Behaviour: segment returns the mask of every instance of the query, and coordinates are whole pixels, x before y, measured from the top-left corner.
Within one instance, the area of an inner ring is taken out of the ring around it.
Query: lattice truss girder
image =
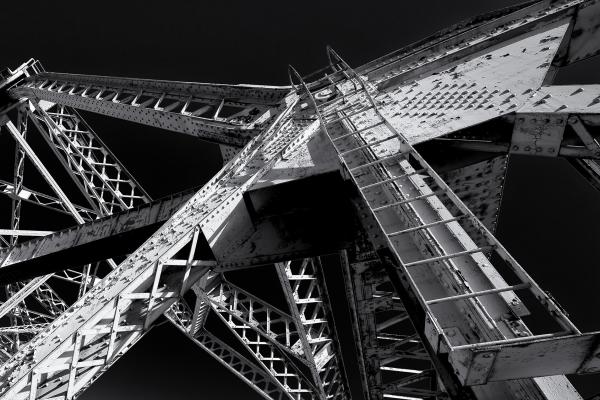
[[[25,96],[95,112],[169,130],[188,134],[224,145],[241,147],[260,131],[261,127],[273,118],[274,112],[287,92],[284,88],[257,87],[240,85],[203,84],[183,82],[156,81],[137,79],[117,78],[43,72],[28,78],[26,82],[13,91],[15,96]]]
[[[293,366],[286,366],[286,359],[279,359],[275,358],[267,362],[270,366],[269,371],[273,370],[273,365],[279,362],[282,373],[274,375],[283,379],[283,389],[277,393],[291,393],[295,398],[301,395],[310,395],[309,397],[313,396],[309,394],[315,391],[314,386],[309,389],[303,389],[301,381],[304,378],[298,377],[297,380],[301,380],[296,384],[300,387],[294,389],[293,387],[289,388],[293,379],[291,375],[286,372],[288,368],[293,368]],[[21,294],[13,296],[11,299],[16,301],[18,299],[22,300],[34,290],[39,291],[41,286],[46,285],[46,281],[51,277],[50,275],[45,277],[35,279],[29,283],[27,288],[23,290]],[[68,272],[70,271],[64,271],[64,273],[56,274],[53,278],[61,277],[72,282],[88,280],[90,279],[89,277],[76,271]],[[90,180],[82,179],[82,186],[85,188],[84,193],[89,198],[96,201],[96,204],[101,204],[102,198],[94,197],[89,189],[94,187],[93,182]],[[80,170],[81,163],[68,162],[63,164],[71,170],[75,176],[81,175]],[[19,330],[22,331],[22,327],[15,326],[8,329],[7,332],[13,333]],[[42,132],[47,133],[53,129],[58,130],[54,125],[47,124],[50,128]],[[43,324],[39,324],[35,327],[37,332],[38,331],[45,326]],[[120,204],[112,204],[126,209],[126,205],[121,201]],[[179,303],[178,310],[185,309],[185,305],[183,303]],[[268,387],[273,383],[265,382],[269,385],[264,389],[268,391],[273,391],[273,389]],[[104,208],[105,214],[109,214],[112,212],[113,208],[106,210]],[[61,112],[61,118],[66,116],[64,108]],[[263,347],[269,348],[269,343],[263,343]],[[338,393],[342,391],[341,387],[336,387]],[[259,362],[263,363],[266,361],[261,357]],[[87,163],[87,167],[93,167],[93,164]],[[175,321],[180,321],[180,318],[171,318]],[[53,141],[48,141],[49,144],[56,145]],[[66,390],[71,390],[74,394],[78,391],[71,389]],[[15,314],[20,314],[13,309],[12,312]],[[76,115],[71,109],[71,116]],[[63,154],[69,155],[69,152],[65,151]],[[37,111],[43,113],[43,110],[38,109]],[[116,193],[122,197],[127,197],[121,195],[121,193]],[[213,347],[215,342],[211,340],[211,342]],[[9,311],[10,309],[7,306],[6,310]],[[103,148],[97,149],[98,150],[104,150]],[[50,320],[44,322],[51,322],[51,318]],[[206,346],[200,346],[206,349]],[[337,396],[328,396],[332,398]],[[230,352],[235,350],[229,349]],[[261,365],[266,368],[265,364]],[[143,333],[139,333],[140,337]],[[255,366],[253,370],[257,370]],[[176,315],[176,312],[171,314]],[[148,200],[145,198],[141,200]],[[78,115],[77,118],[81,119]],[[58,155],[62,154],[57,152]],[[236,363],[232,366],[235,367]],[[39,118],[39,116],[33,116]],[[106,155],[106,152],[102,153]],[[136,341],[139,339],[133,339]],[[305,382],[304,385],[307,385]],[[309,382],[308,385],[311,385]],[[4,305],[8,306],[8,304]]]
[[[54,106],[44,103],[44,108],[32,102],[31,119],[67,170],[71,172],[77,185],[87,198],[92,198],[91,205],[98,215],[102,216],[111,214],[118,210],[126,210],[149,201],[149,197],[134,179],[107,148],[74,109],[59,105]]]
[[[111,214],[115,209],[119,211],[130,208],[139,203],[148,201],[147,195],[79,116],[75,111],[62,106],[58,107],[61,114],[54,124],[51,119],[37,104],[29,103],[19,109],[19,115],[23,120],[17,128],[9,124],[9,130],[17,142],[15,159],[14,184],[5,186],[5,191],[13,200],[12,224],[11,229],[20,234],[31,235],[31,232],[19,230],[20,210],[20,201],[27,200],[36,205],[71,214],[77,222],[82,223],[98,216]],[[25,121],[27,115],[33,120],[42,135],[71,175],[89,201],[94,210],[76,206],[71,202],[28,144],[25,137],[27,131]],[[46,313],[44,323],[50,322],[55,317],[67,308],[64,302],[48,284],[51,275],[34,279],[25,286],[7,285],[7,291],[11,297],[1,306],[0,316],[8,315],[11,319],[16,310],[21,308],[30,313],[35,312],[27,308],[27,302],[35,301]],[[55,190],[58,198],[24,189],[23,182],[24,163],[26,154],[46,180],[50,187]],[[97,266],[86,265],[82,271],[64,271],[54,277],[78,285],[77,297],[81,297],[93,282]],[[20,336],[28,331],[23,329],[17,330],[12,329],[17,344],[22,341]],[[11,238],[14,245],[18,237],[15,233]],[[34,236],[51,232],[33,232]],[[44,120],[46,130],[38,119]],[[43,325],[37,324],[37,331]],[[19,347],[12,345],[13,351]],[[45,104],[47,109],[53,106]]]
[[[392,251],[391,255],[398,267],[394,269],[393,280],[398,292],[409,291],[421,304],[421,321],[430,354],[448,351],[452,368],[449,375],[458,376],[462,383],[481,383],[496,380],[484,367],[486,377],[480,377],[481,366],[472,368],[461,363],[478,363],[460,354],[464,350],[475,350],[485,345],[471,342],[485,342],[489,346],[498,346],[498,350],[511,348],[510,344],[525,340],[535,341],[555,336],[544,334],[533,336],[519,317],[529,313],[514,292],[523,289],[531,290],[562,329],[556,335],[575,334],[563,343],[587,341],[579,332],[556,305],[539,290],[534,282],[416,151],[384,113],[385,104],[373,99],[378,92],[331,50],[332,67],[321,80],[308,84],[291,68],[292,80],[298,83],[297,88],[314,107],[348,174],[355,183],[364,202],[357,211],[365,215],[371,239]],[[519,390],[547,390],[525,379],[496,387],[497,392],[509,396]],[[497,254],[518,278],[517,284],[508,284],[491,261],[490,252]],[[484,305],[481,311],[469,312],[472,327],[457,325],[453,312],[465,313],[470,301]],[[476,388],[469,394],[450,380],[443,383],[452,395],[486,397],[485,389]],[[536,376],[542,368],[518,367],[522,375],[496,365],[503,376],[521,377]],[[584,357],[575,364],[577,369],[595,369]],[[575,392],[565,385],[561,396],[570,397]],[[494,306],[487,301],[493,301],[492,294],[501,302]],[[438,288],[431,278],[432,273],[440,280]],[[467,285],[467,291],[459,290],[456,285]],[[456,271],[444,276],[445,268]],[[502,301],[509,308],[502,312]],[[452,312],[452,307],[459,304],[459,309]],[[493,329],[486,328],[486,318]],[[467,265],[475,261],[474,268]],[[419,319],[414,313],[412,319]]]
[[[73,108],[77,108],[193,135],[224,145],[246,146],[239,154],[227,149],[223,157],[232,161],[135,252],[118,266],[111,260],[106,261],[113,271],[104,277],[95,264],[8,285],[0,316],[10,320],[0,331],[2,398],[74,398],[145,334],[162,312],[185,334],[265,398],[342,398],[350,396],[319,259],[288,261],[275,266],[288,309],[283,311],[210,271],[215,262],[196,258],[198,240],[205,239],[214,247],[224,222],[233,219],[245,193],[279,162],[296,158],[320,125],[340,157],[343,172],[356,186],[361,198],[352,200],[367,238],[379,253],[353,254],[346,266],[346,289],[352,312],[364,394],[369,399],[457,395],[480,398],[514,398],[515,393],[533,398],[579,398],[563,376],[529,379],[534,377],[596,370],[597,334],[581,335],[551,298],[544,293],[485,228],[493,229],[501,192],[504,156],[444,173],[444,182],[410,145],[459,131],[441,144],[479,151],[573,157],[572,163],[596,186],[600,176],[597,163],[600,145],[593,129],[598,123],[600,91],[597,86],[548,88],[556,68],[597,53],[598,1],[563,1],[532,3],[490,14],[361,67],[358,75],[332,51],[326,78],[293,87],[302,99],[282,88],[186,83],[48,73],[32,62],[10,73],[3,86],[24,78],[10,93],[19,101],[0,109],[0,119],[17,143],[13,182],[0,181],[0,188],[12,201],[12,220],[2,239],[5,246],[15,245],[21,236],[51,233],[21,230],[20,211],[22,201],[72,215],[78,224],[143,204],[151,199]],[[90,205],[85,207],[73,204],[27,142],[27,116],[53,150]],[[529,312],[515,291],[531,290],[565,333],[533,336],[520,318]],[[468,135],[467,128],[502,115],[514,128],[506,143]],[[23,186],[24,159],[29,158],[55,194],[43,194]],[[209,310],[228,327],[240,343],[230,345],[212,335],[204,326]],[[76,302],[70,307],[52,287],[60,279],[77,285]],[[511,285],[495,268],[490,254],[500,256],[521,282]],[[526,359],[531,355],[552,355],[547,363],[533,365]],[[191,307],[180,297],[192,287],[196,303]],[[525,357],[513,352],[525,342],[528,346]],[[448,60],[461,60],[454,68],[443,67]],[[489,71],[503,71],[490,83]],[[19,109],[14,123],[6,116]],[[566,136],[568,128],[573,131],[576,142]]]
[[[60,390],[66,390],[70,397],[72,391],[73,395],[79,390],[77,389],[79,384],[73,383],[76,379],[74,381],[74,378],[70,378],[70,383],[66,385],[68,386],[60,386],[62,387],[55,389],[60,392]],[[91,371],[84,379],[85,380],[90,381],[94,379],[93,376],[94,375]],[[76,361],[75,365],[83,365],[85,369],[87,367],[89,363],[87,364],[84,362],[80,363]],[[33,393],[30,391],[35,389],[35,383],[34,381],[34,385],[29,387],[30,393]],[[285,385],[284,388],[289,391],[294,392],[294,390],[293,389],[289,389],[289,386]],[[279,150],[280,146],[276,146],[275,154],[280,151]],[[78,374],[70,371],[70,376],[74,375]],[[289,140],[291,138],[288,134],[288,137],[284,136],[284,138]],[[137,332],[136,335],[139,336],[141,335],[141,332]],[[131,339],[132,343],[138,339]],[[83,385],[81,386],[82,388],[84,384],[83,382],[79,385]],[[271,360],[270,363],[274,362],[272,361],[278,361],[276,360]],[[286,381],[289,380],[287,379],[289,378],[285,377]],[[339,387],[338,389],[337,388],[338,392],[340,391]],[[293,128],[291,132],[294,132]],[[268,147],[267,149],[267,155],[268,153]],[[262,163],[262,157],[260,160]],[[301,390],[300,393],[304,393]],[[320,396],[315,396],[318,397],[322,397]],[[290,124],[288,125],[292,125],[294,124]],[[284,366],[284,368],[288,368],[286,367]],[[114,312],[117,313],[117,311]],[[77,369],[77,367],[74,368]],[[108,356],[107,359],[108,361]],[[46,378],[41,378],[44,379]],[[284,374],[285,375],[285,371]]]

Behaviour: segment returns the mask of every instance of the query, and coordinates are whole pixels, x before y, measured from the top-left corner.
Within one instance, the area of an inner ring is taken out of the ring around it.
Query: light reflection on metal
[[[0,232],[0,280],[6,282],[0,315],[6,323],[0,327],[0,399],[76,398],[149,330],[161,313],[189,338],[265,399],[447,399],[581,399],[564,374],[598,372],[599,332],[580,333],[554,298],[542,290],[493,235],[500,204],[508,154],[567,158],[596,188],[600,188],[600,140],[595,129],[600,123],[600,85],[551,86],[557,68],[599,53],[600,1],[566,0],[528,3],[485,15],[354,69],[328,47],[328,66],[304,78],[290,66],[291,87],[203,84],[51,73],[34,60],[1,74],[0,124],[15,141],[12,180],[0,182],[0,192],[11,199],[11,224]],[[220,145],[226,166],[199,190],[152,202],[149,195],[83,119],[76,108],[194,136]],[[41,134],[90,206],[76,205],[30,144],[33,125]],[[71,215],[80,226],[53,234],[41,226],[24,226],[23,202]],[[337,224],[334,214],[346,209],[353,241],[342,245],[328,237],[308,250],[300,245],[326,224]],[[257,267],[255,259],[265,260],[277,283],[266,292],[233,283],[241,269]],[[31,161],[54,193],[50,196],[26,187],[25,160]],[[121,238],[133,241],[132,231],[146,234],[125,256],[104,243]],[[524,318],[549,320],[554,329],[539,333],[525,324]],[[339,180],[342,205],[320,197]],[[328,263],[319,256],[335,242],[342,261]],[[310,206],[321,220],[309,223],[294,216]],[[361,393],[354,393],[348,380],[349,368],[360,375]],[[345,306],[349,305],[349,331],[335,329]],[[223,325],[232,335],[216,337],[212,325]],[[451,159],[453,148],[469,154],[462,160]],[[295,204],[292,199],[301,191],[308,204]],[[332,283],[328,268],[337,269],[340,280]],[[273,249],[254,259],[254,248]],[[44,270],[46,259],[60,263]]]

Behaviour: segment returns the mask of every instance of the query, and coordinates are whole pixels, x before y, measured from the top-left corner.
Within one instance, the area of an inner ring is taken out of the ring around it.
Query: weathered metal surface
[[[116,211],[127,209],[146,203],[150,200],[149,196],[123,165],[112,153],[75,110],[68,107],[45,104],[43,108],[35,104],[30,115],[33,122],[65,168],[69,171],[75,182],[96,211],[99,216],[109,215]]]
[[[519,113],[517,116],[511,141],[510,153],[525,154],[550,157],[555,157],[559,155],[564,132],[567,122],[565,116],[549,114],[531,114]]]
[[[595,189],[600,190],[600,163],[594,160],[569,160],[570,162],[575,168]]]
[[[540,88],[531,99],[531,100],[518,110],[517,116],[521,113],[531,115],[538,113],[542,115],[550,115],[554,114],[556,118],[567,118],[573,114],[577,115],[584,124],[591,126],[596,126],[600,125],[600,85],[567,85],[563,86],[549,86]]]
[[[65,205],[60,199],[22,186],[18,189],[13,185],[15,184],[6,181],[0,180],[0,193],[9,197],[12,199],[17,198],[24,201],[65,214],[70,214]],[[84,207],[78,205],[74,205],[78,213],[87,221],[95,218],[96,214],[92,209]]]
[[[578,6],[576,15],[574,17],[574,22],[567,46],[567,53],[557,61],[561,65],[569,64],[575,62],[597,55],[600,51],[600,47],[596,39],[600,33],[600,2],[595,0],[591,1],[587,1]]]
[[[306,178],[317,175],[339,170],[340,168],[339,162],[335,158],[335,151],[325,136],[318,131],[310,140],[303,144],[288,158],[276,162],[272,169],[263,176],[251,189],[256,190],[276,184],[280,184]]]
[[[148,205],[12,247],[1,253],[0,279],[40,275],[45,264],[61,269],[91,259],[104,258],[128,246],[137,247],[134,233],[150,238],[104,279],[89,272],[64,270],[53,277],[80,284],[81,298],[69,309],[51,288],[49,275],[9,286],[0,313],[12,321],[0,331],[0,399],[74,398],[144,335],[162,312],[190,338],[265,398],[322,399],[347,397],[344,368],[325,290],[323,265],[295,272],[291,259],[350,248],[352,262],[345,278],[364,395],[367,399],[453,397],[468,399],[581,399],[563,374],[597,372],[597,334],[581,334],[551,298],[547,296],[486,229],[493,229],[500,201],[507,153],[575,157],[571,162],[600,189],[599,142],[594,126],[600,125],[599,86],[549,86],[558,67],[598,53],[599,1],[563,0],[531,2],[473,19],[360,67],[358,75],[330,49],[329,79],[286,87],[203,84],[49,73],[31,63],[0,73],[0,91],[12,87],[13,98],[0,105],[0,125],[6,125],[18,143],[13,182],[0,186],[14,203],[7,246],[23,233],[18,204],[26,200],[74,215],[81,222],[147,201],[131,177],[108,173],[104,168],[123,168],[70,106],[191,135],[220,144],[225,167],[197,193]],[[31,101],[30,113],[45,124],[42,131],[95,209],[90,211],[72,204],[28,144],[22,117],[14,125],[7,110],[20,107]],[[263,299],[221,279],[223,273],[284,260],[277,268],[289,310],[279,310]],[[500,157],[477,155],[444,166],[441,179],[410,145],[456,132],[446,147],[503,153]],[[547,310],[556,323],[572,335],[533,335],[520,318],[530,312],[516,290],[531,290],[538,304],[531,311]],[[25,190],[21,164],[27,153],[61,199]],[[206,331],[208,312],[218,316],[239,343],[233,347]],[[34,293],[51,313],[48,317],[37,316],[25,301]],[[472,137],[481,123],[493,120],[486,128],[508,128],[504,134]],[[521,282],[509,285],[494,261],[500,257]]]
[[[188,191],[150,203],[131,210],[85,223],[41,238],[28,241],[0,252],[0,281],[6,282],[29,278],[40,275],[82,265],[86,263],[105,259],[134,250],[136,241],[132,238],[139,232],[142,236],[137,237],[138,244],[153,231],[148,229],[155,229],[170,218],[173,214],[193,196],[194,191]],[[126,235],[132,235],[129,239]],[[126,245],[127,249],[121,246]]]
[[[410,319],[399,297],[389,290],[390,284],[388,276],[375,253],[354,254],[352,250],[351,261],[345,253],[342,258],[343,269],[348,301],[350,306],[362,386],[365,399],[374,400],[392,396],[431,397],[437,395],[435,378],[428,373],[427,369],[433,367],[426,362],[429,358],[411,324]]]
[[[192,135],[202,139],[231,146],[241,147],[257,134],[265,124],[278,114],[279,104],[290,90],[286,88],[236,85],[225,85],[116,78],[43,72],[32,77],[10,92],[16,99],[24,96],[106,115],[168,130]]]
[[[379,228],[370,233],[371,240],[389,248],[398,266],[395,270],[401,283],[396,291],[407,291],[417,298],[427,315],[424,326],[416,328],[425,332],[431,357],[438,357],[463,344],[489,340],[501,342],[522,336],[530,336],[530,341],[537,339],[519,318],[528,314],[528,310],[506,282],[486,252],[495,250],[517,276],[530,288],[548,311],[564,329],[577,333],[577,329],[551,300],[545,295],[458,198],[435,173],[379,110],[379,106],[369,93],[371,89],[341,60],[337,66],[344,69],[346,78],[340,78],[329,87],[312,83],[314,93],[302,82],[302,91],[311,101],[348,174],[352,179],[367,206],[366,212],[376,220]],[[473,393],[479,398],[496,398],[500,392],[507,398],[511,398],[520,390],[537,391],[540,396],[551,396],[550,392],[541,389],[532,381],[525,379],[493,387],[494,394],[487,391],[492,388],[474,388]],[[329,90],[339,93],[339,102],[326,101],[321,107],[316,99],[322,92]],[[474,237],[467,234],[469,225],[462,223],[459,215],[463,212],[468,213],[471,224],[482,236]],[[381,143],[394,141],[398,144],[395,151],[376,152]],[[469,293],[467,301],[444,301],[461,293]],[[452,316],[469,313],[469,324],[460,323],[461,318]],[[368,135],[374,131],[383,139],[374,140]],[[492,291],[497,297],[477,294]],[[365,230],[372,221],[364,221]],[[461,391],[455,391],[451,396],[459,396]],[[469,266],[472,261],[478,266]]]
[[[600,362],[599,333],[591,333],[582,335],[545,339],[523,344],[492,345],[474,350],[466,349],[451,353],[450,357],[456,360],[454,364],[458,366],[458,374],[465,385],[479,385],[494,381],[501,381],[529,377],[550,376],[560,374],[583,374],[600,372]]]
[[[498,217],[501,204],[504,184],[508,160],[507,156],[500,156],[494,158],[440,174],[444,180],[461,199],[465,204],[490,231],[494,232],[498,221]]]
[[[524,34],[511,41],[493,46],[485,51],[464,57],[451,64],[444,64],[422,77],[415,77],[409,82],[387,88],[376,96],[381,105],[381,111],[397,130],[404,132],[411,143],[418,143],[468,127],[517,110],[531,99],[536,90],[541,86],[562,38],[568,28],[568,21],[558,21],[534,33]]]
[[[241,199],[241,195],[258,174],[262,174],[278,157],[285,156],[286,149],[293,148],[296,143],[307,138],[289,133],[290,119],[277,122],[273,128],[257,139],[238,155],[237,162],[231,163],[230,168],[242,168],[251,173],[241,182],[237,181],[239,177],[231,177],[226,170],[221,172],[189,201],[152,237],[105,279],[106,283],[95,286],[71,308],[70,314],[61,316],[25,346],[7,363],[0,368],[4,383],[11,382],[10,386],[3,385],[0,389],[3,398],[22,398],[35,397],[40,377],[47,381],[53,377],[36,375],[33,370],[44,371],[62,357],[69,356],[69,364],[77,364],[73,357],[79,356],[71,347],[74,342],[76,350],[80,344],[77,338],[81,329],[88,329],[96,325],[106,313],[115,310],[112,302],[117,298],[125,298],[131,290],[147,290],[151,285],[156,263],[168,263],[172,256],[193,240],[194,232],[202,232],[210,243],[218,239],[219,228]],[[88,374],[76,388],[72,382],[60,387],[68,393],[82,389],[87,379],[92,379]],[[196,273],[183,283],[191,285],[202,276],[196,268]],[[36,353],[33,366],[25,360],[34,348]],[[52,336],[62,344],[58,348],[55,340],[46,340]],[[282,141],[286,144],[284,149],[278,148]],[[117,303],[115,316],[119,315],[119,308]],[[85,299],[106,299],[99,302]],[[109,354],[113,353],[109,346]],[[105,293],[99,297],[100,292]]]
[[[369,80],[377,81],[379,88],[386,88],[421,77],[432,72],[444,64],[451,65],[457,61],[461,61],[478,52],[483,52],[503,42],[507,43],[514,42],[516,37],[528,33],[539,32],[558,21],[571,22],[576,12],[576,7],[585,2],[580,0],[573,1],[551,2],[540,1],[527,7],[527,3],[521,9],[462,34],[452,35],[446,40],[410,54],[403,58],[391,62],[368,76]]]
[[[348,399],[350,394],[343,364],[341,352],[334,323],[331,312],[331,304],[325,283],[320,258],[291,261],[280,263],[275,266],[291,315],[299,333],[299,339],[303,353],[307,359],[313,380],[320,391],[321,397],[326,398]]]

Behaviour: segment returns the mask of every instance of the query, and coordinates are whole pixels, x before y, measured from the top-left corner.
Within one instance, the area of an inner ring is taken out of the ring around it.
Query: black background
[[[0,32],[3,38],[0,56],[0,67],[15,67],[31,57],[38,58],[49,71],[193,81],[287,85],[287,63],[304,73],[326,64],[325,47],[329,43],[352,65],[357,66],[467,17],[518,2],[505,0],[484,1],[387,1],[373,0],[359,3],[344,1],[316,1],[200,2],[167,0],[162,2],[122,1],[3,2],[0,6]],[[541,285],[554,294],[583,331],[600,329],[597,317],[600,301],[596,289],[600,283],[598,267],[600,256],[600,196],[562,159],[512,157],[498,232],[499,237]],[[171,327],[163,325],[156,328],[125,356],[82,396],[82,400],[111,399],[188,399],[259,398],[255,394]],[[186,136],[90,115],[87,120],[154,198],[203,183],[221,167],[218,148]],[[589,60],[569,67],[560,72],[557,83],[598,83],[598,60]],[[575,380],[585,396],[599,389],[592,376]]]

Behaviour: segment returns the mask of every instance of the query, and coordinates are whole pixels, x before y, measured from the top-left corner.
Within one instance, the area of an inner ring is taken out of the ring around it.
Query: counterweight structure
[[[565,375],[597,372],[600,367],[600,332],[581,333],[554,299],[543,290],[494,236],[508,154],[566,158],[594,186],[600,189],[600,85],[552,86],[553,77],[561,67],[600,53],[600,0],[532,1],[474,18],[359,67],[353,69],[333,49],[327,48],[328,64],[322,69],[305,77],[289,66],[290,85],[285,87],[176,82],[46,72],[35,59],[1,73],[0,123],[4,137],[13,140],[13,177],[0,182],[6,205],[11,203],[10,224],[0,231],[0,282],[5,290],[0,312],[0,399],[75,399],[149,330],[161,316],[266,399],[582,399]],[[184,134],[221,145],[224,167],[203,187],[153,200],[81,116],[78,109],[164,129],[171,135]],[[72,180],[81,204],[31,146],[34,136],[41,137]],[[267,297],[235,279],[236,273],[267,270],[278,284]],[[33,224],[23,212],[64,214],[66,230],[54,231]],[[46,191],[28,187],[26,176],[32,174],[45,182]],[[346,375],[350,368],[357,370],[360,382],[351,386]],[[332,273],[346,291],[331,292]],[[339,329],[340,317],[350,329]]]

